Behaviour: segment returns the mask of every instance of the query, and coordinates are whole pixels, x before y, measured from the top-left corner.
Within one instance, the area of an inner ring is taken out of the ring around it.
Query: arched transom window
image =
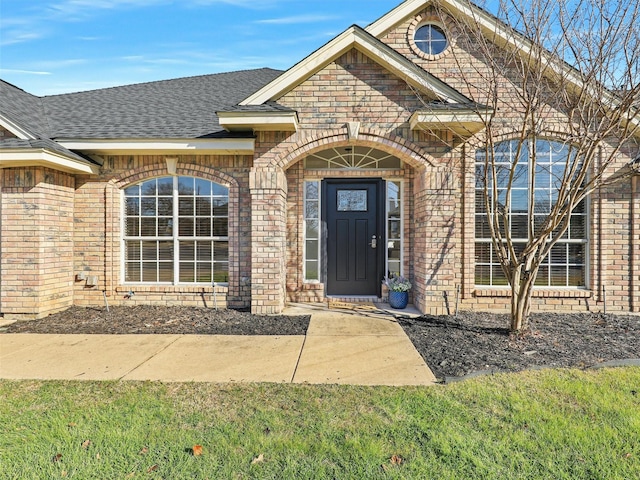
[[[208,180],[190,177],[164,177],[149,180],[124,189],[124,218],[123,233],[124,267],[123,276],[126,283],[197,284],[227,283],[229,276],[229,240],[228,236],[229,212],[229,191],[227,187]]]

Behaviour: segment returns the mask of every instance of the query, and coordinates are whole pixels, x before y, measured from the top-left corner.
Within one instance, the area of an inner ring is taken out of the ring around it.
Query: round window
[[[416,46],[424,53],[428,55],[438,55],[444,52],[448,45],[448,41],[443,29],[437,25],[431,24],[427,24],[418,28],[415,32],[414,41]]]

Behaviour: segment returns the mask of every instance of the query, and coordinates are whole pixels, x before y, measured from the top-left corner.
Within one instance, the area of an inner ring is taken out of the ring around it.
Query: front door
[[[382,273],[384,269],[384,241],[383,237],[384,213],[383,180],[324,180],[324,220],[327,231],[327,280],[326,285],[327,295],[352,296],[380,296]]]

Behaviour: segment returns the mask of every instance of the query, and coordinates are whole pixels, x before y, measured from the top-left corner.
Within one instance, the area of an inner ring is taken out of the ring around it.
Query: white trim
[[[373,23],[366,27],[366,31],[372,35],[379,38],[407,19],[407,17],[415,15],[419,11],[425,8],[425,7],[432,2],[423,0],[407,0]]]
[[[25,129],[21,127],[0,113],[0,125],[5,128],[14,135],[20,139],[25,140],[35,140],[37,137],[34,136]]]
[[[450,112],[416,111],[410,118],[410,126],[412,130],[449,129],[458,135],[465,136],[469,136],[483,130],[491,114],[490,112],[484,113],[467,110]]]
[[[70,173],[78,173],[97,174],[99,170],[98,166],[87,163],[67,157],[61,154],[44,149],[2,149],[0,152],[0,168],[35,166],[41,166],[63,171]]]
[[[217,112],[219,120],[219,124],[228,131],[285,131],[296,132],[298,129],[298,120],[296,112],[274,112],[270,113],[252,112]]]
[[[376,61],[383,67],[413,86],[434,93],[437,99],[446,101],[450,103],[468,103],[469,99],[454,89],[422,69],[387,45],[374,39],[363,30],[355,25],[347,30],[273,81],[240,103],[240,105],[261,105],[268,101],[277,99],[351,49],[354,48]]]
[[[249,139],[114,139],[58,139],[57,143],[70,150],[107,154],[117,154],[130,153],[141,154],[148,153],[181,154],[189,153],[204,154],[240,154],[253,155],[255,148],[255,139]]]

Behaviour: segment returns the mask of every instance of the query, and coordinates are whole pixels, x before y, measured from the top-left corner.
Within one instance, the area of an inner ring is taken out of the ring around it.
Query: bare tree
[[[476,212],[483,212],[477,225],[486,230],[492,262],[500,265],[505,283],[511,288],[511,330],[518,331],[527,326],[533,291],[544,263],[556,246],[570,235],[577,218],[585,218],[585,199],[609,183],[617,181],[630,172],[620,166],[622,158],[636,158],[638,150],[640,106],[640,3],[626,0],[501,0],[496,18],[468,3],[467,16],[453,18],[447,14],[447,0],[441,0],[436,10],[449,30],[455,29],[459,48],[453,49],[452,60],[460,74],[453,76],[459,89],[478,103],[478,122],[482,123],[482,131],[467,141],[476,142]]]

